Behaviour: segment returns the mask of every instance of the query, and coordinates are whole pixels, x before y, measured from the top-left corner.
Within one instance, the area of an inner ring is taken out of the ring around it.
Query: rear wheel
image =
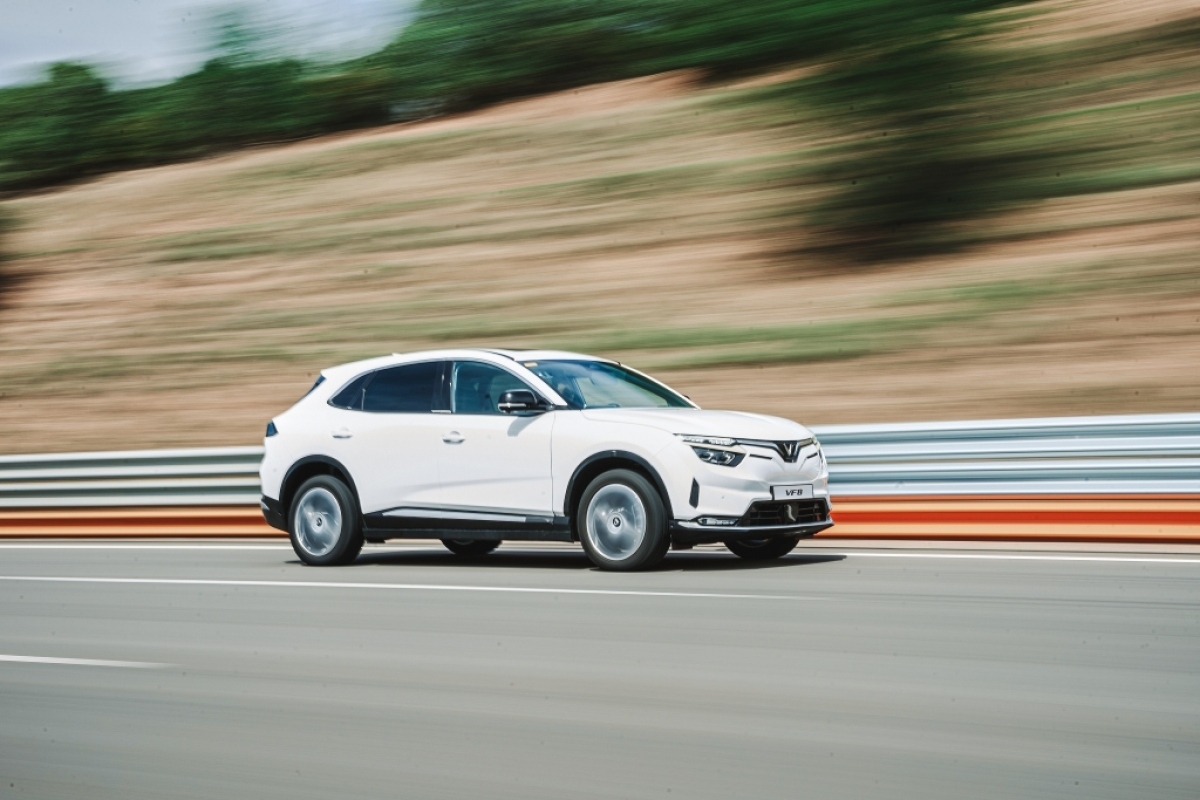
[[[779,558],[791,552],[797,545],[800,540],[801,536],[785,536],[759,540],[751,539],[725,541],[725,546],[736,555],[747,560],[770,560]]]
[[[464,540],[442,539],[442,544],[449,550],[457,555],[467,557],[476,557],[485,555],[495,550],[500,544],[500,540]]]
[[[583,494],[577,510],[577,525],[581,543],[589,558],[601,569],[623,571],[648,568],[662,560],[670,545],[663,500],[653,485],[642,475],[631,470],[617,469],[603,473],[593,480]]]
[[[339,479],[329,475],[318,475],[306,481],[296,493],[289,515],[289,533],[293,548],[302,561],[311,565],[335,565],[353,562],[363,547],[363,537],[356,499],[347,486]]]

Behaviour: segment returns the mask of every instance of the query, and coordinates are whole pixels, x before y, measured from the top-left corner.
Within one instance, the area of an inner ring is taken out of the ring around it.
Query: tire
[[[581,544],[591,561],[602,570],[625,571],[649,568],[662,561],[670,545],[664,503],[656,488],[641,474],[627,469],[615,469],[601,474],[592,481],[582,495],[577,509],[576,524]]]
[[[289,537],[296,553],[304,563],[317,566],[349,564],[357,557],[363,546],[363,535],[357,500],[344,482],[330,475],[320,475],[307,480],[296,493],[289,511],[288,523]]]
[[[761,561],[777,559],[790,553],[797,545],[802,537],[798,536],[783,536],[760,540],[727,540],[724,544],[732,552],[741,558],[752,561]]]
[[[464,540],[442,539],[442,544],[454,554],[465,557],[478,557],[489,554],[501,544],[501,540]]]

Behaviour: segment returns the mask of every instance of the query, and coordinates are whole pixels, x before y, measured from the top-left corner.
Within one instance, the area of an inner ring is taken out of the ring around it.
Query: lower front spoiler
[[[784,525],[743,527],[739,526],[710,526],[687,520],[675,520],[670,523],[670,532],[673,545],[688,545],[718,543],[730,540],[756,540],[789,536],[810,537],[833,526],[832,518],[825,521]]]

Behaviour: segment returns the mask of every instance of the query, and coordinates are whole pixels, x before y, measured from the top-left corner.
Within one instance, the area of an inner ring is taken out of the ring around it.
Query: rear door
[[[446,415],[433,413],[435,398],[442,395],[443,361],[429,361],[384,368],[351,383],[330,402],[338,409],[330,431],[331,453],[348,468],[357,487],[362,511],[367,514],[409,506],[425,506],[437,502],[441,490],[437,461],[442,445],[441,435]]]
[[[466,511],[465,520],[479,514],[511,515],[515,518],[553,516],[551,500],[551,439],[555,416],[553,412],[527,416],[503,414],[497,407],[502,394],[513,389],[533,389],[513,374],[493,364],[479,361],[462,360],[450,363],[448,379],[450,415],[441,415],[442,430],[439,464],[442,506]]]

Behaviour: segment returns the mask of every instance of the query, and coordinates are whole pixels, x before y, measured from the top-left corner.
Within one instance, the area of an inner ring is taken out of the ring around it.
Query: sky
[[[375,50],[394,37],[417,0],[248,0],[239,3],[226,0],[0,0],[0,86],[37,80],[44,65],[61,60],[81,60],[100,66],[105,74],[123,85],[143,85],[163,82],[195,69],[204,59],[211,15],[216,11],[236,7],[250,8],[257,18],[270,24],[279,46],[298,56],[351,57]]]

